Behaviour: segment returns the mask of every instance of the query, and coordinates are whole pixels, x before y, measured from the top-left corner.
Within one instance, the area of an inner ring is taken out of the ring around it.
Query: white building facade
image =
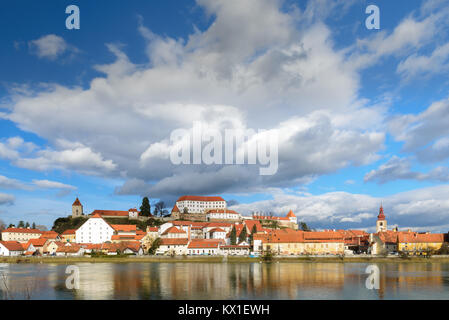
[[[226,202],[223,198],[215,196],[182,196],[177,200],[176,205],[180,212],[184,212],[185,207],[189,213],[206,213],[212,209],[226,209]]]
[[[80,228],[76,230],[76,236],[75,238],[77,243],[95,243],[93,244],[103,243],[107,241],[111,241],[112,236],[114,233],[114,229],[103,219],[99,215],[95,215],[88,219]]]

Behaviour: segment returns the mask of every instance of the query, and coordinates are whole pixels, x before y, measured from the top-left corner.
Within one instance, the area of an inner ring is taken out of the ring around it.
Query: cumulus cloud
[[[449,158],[449,125],[449,98],[432,103],[426,110],[418,114],[412,114],[398,115],[392,118],[389,124],[390,131],[396,140],[404,143],[403,148],[403,152],[411,152],[415,154],[420,161],[427,162],[438,162]]]
[[[61,56],[68,51],[73,53],[79,50],[70,45],[61,37],[53,34],[49,34],[41,37],[35,40],[29,41],[28,45],[32,53],[36,54],[40,58],[48,59],[49,60],[54,60]]]
[[[345,53],[333,48],[331,30],[319,19],[309,19],[308,25],[297,27],[298,9],[283,10],[281,1],[197,1],[200,6],[215,20],[206,30],[197,30],[185,39],[174,39],[157,35],[144,26],[143,19],[139,21],[138,30],[147,43],[148,65],[137,65],[131,62],[120,45],[108,44],[108,48],[117,57],[113,64],[94,66],[105,75],[93,79],[88,88],[72,88],[56,85],[28,94],[15,94],[10,112],[6,117],[25,130],[33,132],[46,139],[55,146],[54,150],[38,150],[34,157],[23,157],[15,161],[17,166],[38,170],[64,168],[90,174],[114,175],[130,180],[116,191],[120,194],[141,194],[144,190],[154,195],[180,195],[189,184],[189,192],[202,194],[287,186],[309,182],[319,175],[330,173],[351,165],[362,165],[377,159],[377,153],[383,146],[385,136],[378,124],[384,117],[384,108],[371,106],[358,98],[359,80],[357,68],[347,62]],[[250,166],[173,166],[167,157],[171,144],[169,140],[172,131],[179,128],[190,129],[195,120],[222,130],[230,128],[276,130],[280,132],[278,173],[271,177],[260,177],[258,171]],[[315,15],[310,6],[301,15]],[[74,146],[61,146],[60,141],[64,141]]]
[[[370,181],[375,181],[382,184],[390,181],[399,180],[411,180],[426,181],[449,182],[449,168],[445,167],[437,167],[427,173],[417,172],[412,170],[410,160],[393,156],[390,160],[383,164],[377,169],[373,170],[366,174],[364,178],[365,182]]]

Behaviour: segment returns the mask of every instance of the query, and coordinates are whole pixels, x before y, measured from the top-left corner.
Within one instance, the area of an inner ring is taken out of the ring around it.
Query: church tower
[[[83,207],[79,199],[77,197],[75,201],[72,205],[72,218],[74,218],[79,217],[83,215]]]
[[[387,221],[384,214],[383,206],[381,205],[379,212],[378,218],[376,224],[376,232],[380,232],[387,231]]]

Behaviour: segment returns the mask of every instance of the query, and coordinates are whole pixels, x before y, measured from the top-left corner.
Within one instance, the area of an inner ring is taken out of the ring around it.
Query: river
[[[298,263],[294,262],[266,263],[178,263],[81,263],[75,264],[79,277],[79,289],[67,289],[66,281],[70,274],[66,274],[67,264],[0,264],[0,299],[173,299],[363,299],[449,299],[449,263],[381,263],[375,264],[379,269],[379,289],[368,289],[366,285],[368,263]]]

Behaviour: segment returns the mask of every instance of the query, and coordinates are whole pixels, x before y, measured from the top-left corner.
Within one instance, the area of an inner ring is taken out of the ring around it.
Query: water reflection
[[[378,264],[380,272],[380,290],[369,290],[364,286],[368,275],[364,273],[368,264],[348,263],[273,263],[269,264],[253,263],[130,263],[122,264],[100,263],[80,263],[80,288],[76,290],[69,290],[65,288],[66,273],[66,265],[38,264],[0,264],[0,298],[5,299],[183,299],[410,299],[449,299],[449,264],[435,263]]]

